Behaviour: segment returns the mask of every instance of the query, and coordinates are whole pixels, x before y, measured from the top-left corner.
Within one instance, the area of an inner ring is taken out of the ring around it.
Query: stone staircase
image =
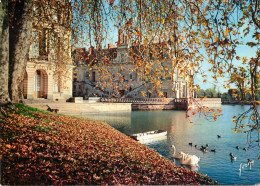
[[[85,82],[86,88],[91,92],[94,94],[95,94],[100,97],[108,97],[108,94],[110,93],[106,92],[99,87],[95,87],[97,86],[95,85],[90,82]]]
[[[127,98],[136,97],[135,94],[137,94],[137,95],[141,93],[139,92],[141,92],[144,87],[145,89],[144,84],[142,84],[132,90],[125,95],[121,97],[123,98]]]

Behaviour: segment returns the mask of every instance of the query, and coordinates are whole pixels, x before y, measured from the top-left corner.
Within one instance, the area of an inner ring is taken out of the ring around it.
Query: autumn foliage
[[[1,117],[0,121],[1,125],[1,184],[88,184],[175,184],[216,184],[216,182],[205,176],[176,165],[171,161],[158,153],[114,129],[104,122],[59,115],[35,109],[22,105],[15,105],[3,108],[1,108]]]

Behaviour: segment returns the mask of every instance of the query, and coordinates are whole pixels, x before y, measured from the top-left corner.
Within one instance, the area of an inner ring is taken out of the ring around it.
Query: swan
[[[173,150],[173,152],[172,157],[176,159],[180,159],[181,158],[180,154],[174,154],[176,153],[176,149],[174,145],[171,145],[171,147]]]
[[[195,155],[191,155],[183,153],[184,152],[181,152],[179,153],[181,157],[180,159],[180,163],[183,165],[192,165],[190,166],[198,165],[198,163],[200,160],[200,158]]]
[[[241,173],[242,169],[243,169],[249,165],[247,164],[240,163],[239,174],[240,177],[241,175]]]
[[[243,150],[247,151],[247,148],[245,147],[244,146]]]

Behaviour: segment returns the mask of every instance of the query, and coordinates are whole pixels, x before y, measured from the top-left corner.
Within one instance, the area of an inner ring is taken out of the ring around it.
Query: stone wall
[[[57,112],[61,114],[72,115],[81,115],[85,113],[92,113],[115,112],[131,112],[131,103],[86,103],[88,102],[80,103],[74,103],[68,102],[64,103],[58,102],[49,102],[41,103],[31,102],[27,102],[27,105],[38,108],[42,109],[47,110],[47,106],[46,105],[50,106],[53,109],[59,109],[59,112]]]
[[[196,99],[192,100],[191,99],[192,105],[189,106],[194,107],[201,106],[214,107],[220,107],[221,105],[221,98],[201,98],[203,99],[199,98],[194,98]]]

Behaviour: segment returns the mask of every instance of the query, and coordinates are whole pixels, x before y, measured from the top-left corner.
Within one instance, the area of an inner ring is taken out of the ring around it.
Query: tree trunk
[[[9,101],[8,86],[8,75],[9,57],[9,26],[8,21],[9,21],[7,5],[8,7],[8,0],[3,0],[0,4],[0,102],[4,103],[5,102]]]
[[[9,22],[10,27],[9,48],[9,75],[10,73],[9,80],[9,92],[10,98],[12,102],[23,102],[23,83],[26,66],[27,62],[29,59],[29,53],[30,43],[32,31],[32,7],[33,1],[29,0],[19,1],[9,2],[8,8],[11,13],[14,17],[10,17]]]

